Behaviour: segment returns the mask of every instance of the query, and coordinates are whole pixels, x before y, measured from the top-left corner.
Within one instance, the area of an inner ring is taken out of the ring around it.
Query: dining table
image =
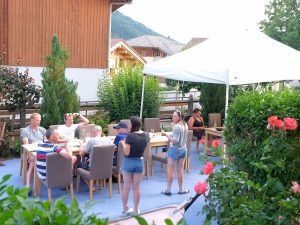
[[[205,156],[206,154],[206,153],[209,148],[207,144],[208,142],[208,138],[209,140],[208,136],[211,135],[216,136],[222,138],[222,143],[221,141],[222,149],[221,155],[223,158],[224,152],[224,142],[225,142],[224,140],[223,127],[211,127],[209,128],[205,128],[205,140],[204,147],[203,151]]]

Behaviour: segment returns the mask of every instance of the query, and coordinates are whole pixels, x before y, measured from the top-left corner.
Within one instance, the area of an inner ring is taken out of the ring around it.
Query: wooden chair
[[[121,168],[124,156],[124,149],[122,144],[120,144],[118,145],[117,158],[117,165],[113,167],[112,173],[116,176],[117,176],[118,184],[118,190],[120,194],[121,191],[121,180],[122,172]]]
[[[189,174],[190,168],[190,159],[191,145],[193,137],[193,132],[192,130],[188,130],[188,134],[186,146],[187,146],[187,157],[184,163],[184,167],[187,171]]]
[[[90,171],[89,171],[82,168],[78,168],[77,171],[77,179],[76,192],[78,193],[79,189],[80,177],[82,177],[87,180],[89,181],[90,202],[92,202],[93,193],[94,181],[97,181],[109,178],[109,195],[111,198],[112,194],[112,172],[113,164],[112,166],[113,159],[114,145],[101,145],[95,146],[97,145],[93,146],[92,150],[90,154],[90,166],[91,164]]]
[[[157,161],[161,163],[161,168],[163,164],[166,164],[167,166],[167,151],[165,152],[157,152],[153,154],[152,155],[151,162],[152,172],[151,170],[152,177],[154,174],[154,161]],[[168,143],[167,150],[169,149],[169,145]],[[167,171],[168,173],[168,169],[167,167]]]
[[[2,121],[0,121],[0,146],[4,140],[4,132],[5,130],[6,122]]]
[[[117,124],[108,124],[107,126],[108,130],[108,134],[106,135],[111,136],[116,136],[118,134],[117,130],[112,127],[117,126]]]
[[[71,159],[67,159],[54,152],[52,153],[47,154],[46,159],[46,168],[47,178],[46,180],[42,180],[38,178],[40,182],[39,183],[38,188],[39,186],[39,193],[40,195],[41,183],[47,186],[48,192],[48,201],[51,202],[51,188],[56,187],[61,187],[69,185],[70,187],[70,192],[72,200],[73,200],[73,184],[72,161]]]
[[[219,113],[209,113],[208,116],[209,123],[209,127],[214,127],[215,123],[217,127],[221,127],[222,126],[221,121],[221,114]]]
[[[144,131],[151,132],[151,130],[154,130],[154,132],[160,132],[161,129],[160,124],[160,119],[158,118],[145,118],[144,121]]]
[[[79,125],[79,138],[81,138],[85,139],[87,137],[93,137],[93,129],[94,129],[96,125],[94,124],[85,124],[83,125]]]

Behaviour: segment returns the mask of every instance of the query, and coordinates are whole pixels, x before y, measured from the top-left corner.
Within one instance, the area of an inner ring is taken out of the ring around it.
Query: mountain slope
[[[144,25],[117,11],[115,11],[112,15],[111,36],[113,38],[121,38],[126,40],[129,39],[144,35],[148,35],[161,36],[160,34],[152,30]]]

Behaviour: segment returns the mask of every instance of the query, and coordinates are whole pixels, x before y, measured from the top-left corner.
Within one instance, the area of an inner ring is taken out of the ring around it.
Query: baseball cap
[[[126,128],[127,129],[128,128],[127,124],[123,122],[119,122],[116,126],[112,127],[115,129]]]

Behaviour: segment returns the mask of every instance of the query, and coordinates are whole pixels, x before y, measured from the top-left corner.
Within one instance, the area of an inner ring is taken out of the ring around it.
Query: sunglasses
[[[66,117],[73,116],[73,113],[67,113],[63,116]]]
[[[177,112],[180,117],[181,115],[181,111],[179,110],[175,110],[176,114]]]

